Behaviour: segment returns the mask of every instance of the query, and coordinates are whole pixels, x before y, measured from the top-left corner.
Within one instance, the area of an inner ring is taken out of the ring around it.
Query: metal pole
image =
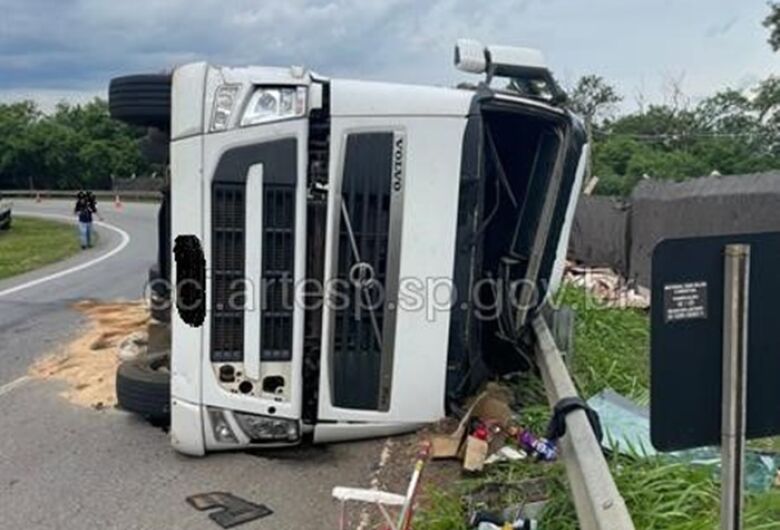
[[[746,414],[746,389],[747,367],[749,280],[750,266],[750,245],[733,244],[725,246],[723,352],[722,409],[721,443],[722,447],[721,478],[721,530],[742,530],[744,478],[744,461]]]

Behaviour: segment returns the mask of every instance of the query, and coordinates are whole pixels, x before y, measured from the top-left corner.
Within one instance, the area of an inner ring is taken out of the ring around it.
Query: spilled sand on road
[[[33,365],[30,372],[31,377],[48,380],[60,380],[66,382],[68,386],[60,395],[72,403],[77,405],[99,409],[116,405],[115,384],[116,369],[120,362],[117,351],[119,343],[128,335],[145,330],[150,318],[145,304],[139,301],[106,303],[91,301],[83,301],[72,306],[90,319],[86,330],[61,350],[40,360]]]

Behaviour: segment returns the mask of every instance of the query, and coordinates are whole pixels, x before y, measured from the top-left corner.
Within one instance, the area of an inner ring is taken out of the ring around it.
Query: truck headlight
[[[230,425],[224,412],[220,409],[210,409],[208,410],[212,431],[215,439],[221,443],[231,443],[236,444],[238,441]]]
[[[213,132],[223,131],[227,129],[235,104],[236,97],[240,88],[238,85],[222,85],[217,90],[214,102],[210,130]]]
[[[294,420],[249,414],[238,412],[234,412],[234,416],[240,427],[251,440],[255,442],[271,442],[275,441],[280,442],[290,442],[297,441],[299,437],[299,431],[298,422]]]
[[[307,100],[307,89],[303,87],[258,87],[248,102],[241,119],[241,126],[245,126],[304,116],[306,112]]]

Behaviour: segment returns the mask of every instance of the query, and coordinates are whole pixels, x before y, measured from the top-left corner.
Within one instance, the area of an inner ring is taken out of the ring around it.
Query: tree
[[[592,123],[606,111],[612,109],[614,105],[621,101],[622,97],[600,76],[596,75],[588,75],[580,78],[575,86],[571,91],[569,95],[569,105],[573,111]]]
[[[29,184],[19,174],[15,165],[17,157],[14,146],[26,132],[30,126],[38,120],[40,115],[34,103],[30,101],[4,105],[0,105],[0,189],[21,187]]]
[[[728,89],[704,100],[698,105],[697,114],[699,129],[714,131],[722,133],[739,133],[753,130],[757,124],[752,112],[752,103],[745,93],[732,89]]]
[[[770,13],[763,22],[764,26],[770,29],[770,36],[768,40],[774,51],[780,51],[780,2],[770,2],[769,6],[770,8]]]
[[[84,105],[59,104],[51,115],[43,115],[31,101],[6,105],[0,104],[0,188],[72,189],[82,187],[105,190],[111,186],[111,176],[128,177],[133,174],[148,174],[150,166],[141,153],[139,141],[146,133],[145,129],[129,127],[110,118],[107,104],[104,100],[96,99]]]
[[[613,109],[616,104],[622,100],[613,87],[606,83],[602,77],[597,75],[588,75],[580,78],[569,95],[569,105],[572,111],[582,116],[584,121],[589,145],[593,146],[593,128],[597,120]],[[588,160],[587,179],[592,175],[592,161]]]
[[[776,133],[780,120],[780,81],[780,77],[775,76],[771,76],[760,83],[754,92],[754,97],[752,101],[752,105],[754,109],[758,114],[758,120],[761,124],[769,126],[774,126]]]
[[[653,178],[678,180],[707,175],[717,170],[720,174],[744,174],[780,168],[780,77],[769,77],[750,89],[742,91],[725,89],[705,99],[695,106],[681,105],[672,98],[662,105],[652,105],[639,111],[604,120],[594,128],[595,141],[593,147],[594,168],[601,180],[595,192],[606,194],[628,194],[638,180],[647,175]]]

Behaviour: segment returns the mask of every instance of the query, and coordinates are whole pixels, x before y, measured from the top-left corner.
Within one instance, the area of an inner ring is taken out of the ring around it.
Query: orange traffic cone
[[[115,197],[114,205],[117,210],[121,210],[122,208],[122,203],[119,194],[116,194]]]

